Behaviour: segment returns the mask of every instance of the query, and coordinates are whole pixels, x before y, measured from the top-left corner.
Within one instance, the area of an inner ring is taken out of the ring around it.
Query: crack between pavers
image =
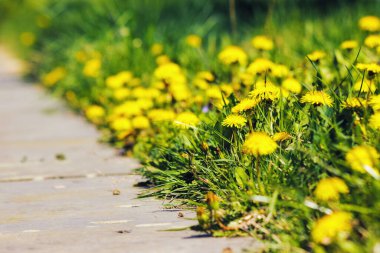
[[[23,182],[37,181],[58,180],[72,179],[87,178],[99,178],[103,177],[122,176],[136,176],[139,174],[133,173],[103,173],[99,174],[95,174],[75,175],[55,176],[44,176],[46,177],[40,176],[21,178],[16,178],[0,179],[0,183],[4,183]]]

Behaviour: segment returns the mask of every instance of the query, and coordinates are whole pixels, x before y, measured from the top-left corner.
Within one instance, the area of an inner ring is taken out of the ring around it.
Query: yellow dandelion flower
[[[146,98],[153,99],[159,97],[161,93],[160,92],[158,89],[154,88],[147,88],[141,87],[137,87],[133,89],[131,95],[136,98]]]
[[[186,41],[187,45],[188,45],[194,48],[199,48],[201,46],[202,42],[202,38],[200,36],[193,34],[186,36]]]
[[[309,91],[301,98],[300,102],[303,103],[309,103],[317,105],[326,105],[330,107],[332,107],[333,103],[332,97],[323,91]]]
[[[230,84],[229,84],[224,83],[220,85],[220,89],[221,89],[225,97],[226,97],[230,96],[233,92],[234,91],[234,87]]]
[[[151,50],[151,53],[155,56],[161,55],[164,49],[162,44],[158,43],[154,43],[151,47],[150,52]]]
[[[350,50],[358,47],[359,45],[357,41],[353,40],[345,40],[347,41],[343,41],[340,46],[340,48],[346,50]]]
[[[131,81],[133,79],[133,75],[132,72],[128,71],[122,71],[115,75],[107,77],[106,82],[106,86],[113,89],[117,89],[120,88]]]
[[[365,100],[361,98],[348,98],[342,103],[342,107],[345,108],[358,108],[366,106],[366,100]]]
[[[239,78],[242,84],[247,85],[245,86],[250,86],[254,84],[254,75],[251,75],[253,74],[246,72],[244,72],[239,74]]]
[[[133,87],[140,86],[142,81],[140,78],[135,77],[131,79],[128,83],[129,88],[130,87]]]
[[[170,63],[172,63],[170,58],[166,55],[161,55],[157,57],[156,60],[156,64],[160,66],[163,65]]]
[[[154,109],[150,111],[149,111],[147,116],[153,121],[155,122],[164,121],[172,121],[174,120],[176,116],[175,112],[171,110],[159,109]]]
[[[368,65],[367,68],[368,73],[373,75],[376,74],[380,73],[380,65],[376,63],[372,63]]]
[[[85,115],[89,121],[90,121],[96,124],[101,122],[103,118],[105,115],[105,111],[103,107],[96,105],[89,105],[85,110]]]
[[[35,43],[36,39],[36,37],[34,33],[30,32],[23,32],[22,34],[21,32],[20,39],[21,43],[25,46],[31,46]]]
[[[280,64],[274,64],[271,69],[271,73],[274,77],[283,78],[288,76],[290,71],[288,67],[284,65]]]
[[[327,245],[338,239],[336,238],[347,237],[351,231],[352,227],[351,223],[352,219],[352,214],[338,211],[328,215],[326,215],[319,219],[314,226],[311,233],[312,239],[317,243]]]
[[[324,58],[325,58],[326,54],[325,52],[318,50],[316,50],[306,56],[311,60],[311,61],[316,62]]]
[[[117,131],[125,131],[132,130],[132,125],[130,120],[126,118],[122,117],[120,117],[111,121],[110,126],[112,130]]]
[[[185,101],[191,98],[192,97],[192,93],[188,86],[184,83],[177,83],[176,85],[170,86],[170,91],[175,99],[175,100],[180,101]]]
[[[251,41],[253,47],[259,50],[266,50],[264,51],[272,50],[274,46],[274,44],[272,40],[268,37],[263,35],[257,35],[259,36],[255,36]]]
[[[272,101],[280,98],[281,96],[286,97],[290,94],[286,91],[282,92],[280,88],[268,81],[266,82],[263,80],[259,80],[256,84],[256,88],[249,93],[249,96],[254,99],[259,100],[270,100]]]
[[[130,71],[122,71],[118,73],[117,76],[120,81],[121,82],[125,84],[128,84],[134,81],[136,81],[137,78],[133,78],[133,73]],[[133,84],[130,85],[133,86]]]
[[[196,95],[194,96],[193,96],[189,102],[192,103],[194,103],[200,106],[201,104],[202,106],[205,102],[205,99],[203,95]]]
[[[237,46],[230,45],[232,46],[228,46],[219,53],[218,57],[219,61],[226,65],[238,64],[241,65],[245,66],[246,65],[248,56],[247,55],[244,50]]]
[[[285,132],[279,132],[275,134],[272,137],[273,140],[277,142],[280,142],[286,140],[293,138],[292,137],[289,133]]]
[[[267,59],[263,58],[258,58],[250,64],[247,69],[247,72],[253,75],[266,73],[267,72],[271,71],[271,70],[274,65],[275,64],[271,61]]]
[[[132,122],[131,122],[134,129],[141,129],[139,130],[148,129],[150,127],[150,123],[148,118],[144,116],[137,116],[132,119]]]
[[[42,82],[45,86],[50,87],[54,85],[61,80],[66,76],[66,72],[65,68],[61,67],[58,67],[54,69],[53,70],[42,77]]]
[[[377,88],[375,84],[375,82],[373,82],[367,79],[363,79],[365,80],[360,80],[355,83],[353,87],[354,92],[355,91],[365,92],[371,92],[371,93],[375,92]]]
[[[369,105],[375,110],[380,110],[380,95],[374,95],[376,96],[371,96],[370,100],[369,101]]]
[[[346,155],[346,159],[347,163],[351,166],[352,169],[362,173],[364,173],[369,170],[373,171],[373,170],[377,171],[373,168],[378,162],[380,157],[377,151],[374,147],[363,145],[359,146],[357,146],[348,151]]]
[[[255,156],[268,155],[272,153],[276,150],[278,146],[277,144],[270,136],[263,132],[254,132],[250,134],[249,134],[244,143],[242,149],[244,154],[250,154]]]
[[[98,58],[94,58],[89,60],[85,63],[85,65],[83,69],[83,74],[88,77],[92,77],[95,78],[99,76],[100,74],[101,66],[102,64],[100,59]]]
[[[371,117],[369,119],[369,126],[374,129],[376,130],[380,130],[380,112],[376,112],[375,114],[371,115]]]
[[[297,94],[301,93],[302,89],[302,86],[300,82],[293,78],[288,78],[284,80],[283,81],[281,85],[282,87],[283,88],[293,93]]]
[[[117,88],[119,89],[114,89],[113,91],[113,95],[116,100],[120,101],[126,99],[131,93],[131,91],[127,88]]]
[[[375,32],[380,30],[380,20],[378,17],[374,16],[364,16],[366,17],[362,17],[359,21],[359,28],[362,30],[371,32]]]
[[[180,66],[174,63],[166,63],[168,64],[161,65],[156,68],[154,72],[154,75],[157,79],[162,81],[167,84],[177,83],[182,82],[180,83],[186,82],[186,79],[181,70]]]
[[[375,74],[380,73],[380,65],[379,65],[375,63],[371,63],[367,64],[363,63],[358,63],[356,66],[358,70],[362,70],[363,71],[365,70],[369,72],[370,73]]]
[[[212,105],[219,109],[220,111],[224,106],[229,104],[229,100],[217,99],[218,100],[213,100],[212,103]]]
[[[221,89],[217,86],[211,86],[213,87],[209,87],[206,91],[206,95],[208,98],[215,99],[222,99],[223,96],[222,93]]]
[[[239,115],[234,114],[230,114],[223,120],[222,124],[223,126],[232,127],[241,128],[245,126],[247,121],[248,120],[244,117]]]
[[[208,82],[206,80],[199,78],[197,78],[193,80],[193,84],[197,87],[202,90],[206,90],[210,88],[208,87],[210,87]]]
[[[136,103],[142,110],[148,110],[152,108],[153,108],[154,104],[152,100],[149,98],[141,98],[137,100]]]
[[[208,82],[213,82],[215,80],[215,76],[209,71],[201,71],[196,74],[196,79],[200,79],[204,80]]]
[[[316,198],[322,201],[339,200],[340,194],[347,194],[349,191],[348,187],[342,179],[336,177],[332,177],[330,178],[326,178],[319,181],[316,188],[314,192]]]
[[[125,116],[127,117],[141,115],[142,113],[142,108],[134,101],[127,101],[117,106],[113,109],[112,115],[121,116]]]
[[[188,128],[192,126],[194,127],[195,126],[199,123],[200,120],[199,119],[194,113],[190,112],[183,112],[179,114],[178,114],[174,122],[177,126],[185,128]]]
[[[380,46],[380,35],[378,34],[376,35],[370,35],[366,37],[364,41],[364,45],[368,47],[369,48],[374,48]]]
[[[255,99],[242,99],[238,104],[234,106],[231,110],[234,113],[241,113],[245,111],[247,111],[251,109],[257,105],[260,101]]]

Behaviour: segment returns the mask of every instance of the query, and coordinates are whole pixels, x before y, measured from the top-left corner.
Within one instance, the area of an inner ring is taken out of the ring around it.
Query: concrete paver
[[[249,238],[237,238],[233,239],[205,237],[202,233],[189,230],[179,231],[164,231],[170,229],[187,227],[196,224],[193,211],[162,208],[162,201],[149,198],[136,199],[141,189],[132,186],[142,179],[132,171],[140,165],[134,159],[116,156],[116,150],[97,142],[99,134],[94,128],[77,115],[64,108],[62,103],[49,96],[40,88],[22,81],[18,76],[19,64],[4,52],[0,50],[0,252],[81,252],[158,252],[194,252],[221,253],[227,246],[239,253],[242,248],[258,246]],[[65,160],[56,159],[57,154],[65,154]],[[111,193],[115,189],[120,189],[121,195],[115,195]],[[179,212],[183,213],[185,217],[178,217]]]

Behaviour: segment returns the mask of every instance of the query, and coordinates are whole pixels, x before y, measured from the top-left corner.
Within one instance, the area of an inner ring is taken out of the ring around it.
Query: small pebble
[[[113,195],[120,195],[121,194],[120,190],[116,189],[113,190]]]
[[[222,252],[223,253],[233,253],[233,250],[229,247],[225,248],[224,248]]]
[[[61,153],[59,153],[55,155],[55,158],[58,160],[62,161],[66,159],[65,155]]]

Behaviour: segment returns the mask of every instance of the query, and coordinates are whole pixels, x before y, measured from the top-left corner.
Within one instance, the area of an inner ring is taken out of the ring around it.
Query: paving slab
[[[139,163],[134,159],[118,156],[114,149],[106,145],[98,143],[99,134],[94,127],[77,115],[66,108],[62,102],[49,96],[41,87],[24,82],[20,77],[20,63],[0,48],[0,252],[69,252],[73,253],[94,252],[145,252],[149,253],[188,252],[203,252],[207,253],[238,252],[245,248],[254,248],[260,246],[249,238],[212,238],[191,230],[169,231],[188,227],[196,224],[193,210],[165,209],[162,200],[147,198],[141,199],[137,198],[142,189],[133,186],[143,179],[134,173],[134,169],[139,167]],[[65,160],[56,159],[57,154],[64,154]],[[112,194],[115,189],[120,190],[120,195]]]

